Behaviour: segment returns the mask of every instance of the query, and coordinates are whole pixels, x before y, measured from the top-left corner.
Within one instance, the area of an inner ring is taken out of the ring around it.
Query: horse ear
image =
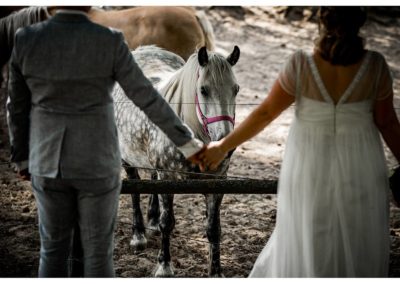
[[[238,61],[240,56],[240,48],[239,50],[238,46],[234,46],[234,49],[232,53],[227,57],[227,61],[232,65],[230,66],[234,66]]]
[[[200,66],[204,67],[205,66],[208,64],[208,57],[207,50],[205,46],[204,46],[202,47],[201,47],[198,53],[198,59]]]

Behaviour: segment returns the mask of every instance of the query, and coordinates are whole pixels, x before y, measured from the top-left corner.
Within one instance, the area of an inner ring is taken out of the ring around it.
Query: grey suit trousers
[[[81,230],[81,238],[84,251],[84,277],[114,277],[113,256],[114,244],[113,235],[117,213],[121,182],[119,174],[108,178],[100,179],[57,179],[32,176],[32,182],[38,210],[41,245],[39,271],[39,277],[68,277],[68,265],[67,261],[71,245],[72,236],[76,220],[78,220]]]

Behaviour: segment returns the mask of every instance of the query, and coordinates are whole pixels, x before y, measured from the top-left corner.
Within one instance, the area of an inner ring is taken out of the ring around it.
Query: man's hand
[[[31,180],[31,176],[28,170],[28,168],[18,171],[18,174],[21,179],[26,181],[30,181]]]

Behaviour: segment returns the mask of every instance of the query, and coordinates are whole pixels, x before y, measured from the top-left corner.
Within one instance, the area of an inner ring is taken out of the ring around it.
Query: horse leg
[[[147,247],[147,240],[145,234],[145,229],[143,217],[141,210],[140,203],[140,194],[131,194],[133,213],[132,237],[129,245],[133,247],[134,251],[138,251],[143,250]],[[129,166],[125,163],[123,165],[129,179],[140,179],[137,169]]]
[[[147,212],[148,228],[147,234],[150,235],[158,235],[160,231],[159,226],[160,215],[159,204],[159,199],[157,194],[151,194],[149,198],[148,208]],[[151,176],[152,180],[156,180],[158,177],[157,173],[156,173]]]
[[[134,251],[140,251],[146,249],[147,245],[147,240],[145,234],[145,229],[143,217],[140,206],[140,194],[131,194],[133,210],[133,218],[132,233],[133,235],[129,245],[133,247]]]
[[[209,243],[209,267],[208,272],[210,277],[223,277],[223,274],[221,273],[220,254],[220,238],[221,234],[220,219],[220,206],[223,198],[223,194],[205,194],[206,200],[206,208],[207,226],[206,230],[207,236]]]
[[[149,198],[147,216],[148,219],[147,232],[148,235],[159,235],[160,231],[159,225],[160,215],[159,203],[159,199],[157,194],[151,194]]]
[[[175,221],[173,209],[173,203],[174,195],[170,194],[161,194],[160,197],[161,210],[160,223],[159,225],[162,237],[161,248],[158,255],[158,263],[155,272],[154,277],[173,277],[174,275],[173,267],[171,263],[170,246],[170,236],[175,225]]]

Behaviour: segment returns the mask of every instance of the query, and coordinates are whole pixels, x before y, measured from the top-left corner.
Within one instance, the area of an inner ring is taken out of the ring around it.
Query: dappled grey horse
[[[240,55],[239,48],[235,46],[233,52],[226,58],[214,52],[208,53],[205,46],[189,57],[186,65],[183,59],[172,53],[154,46],[144,46],[132,52],[138,64],[145,74],[168,102],[174,110],[193,131],[195,136],[206,143],[221,139],[233,130],[235,118],[235,99],[239,89],[236,79],[232,71],[232,66],[236,64]],[[125,96],[120,86],[116,85],[113,94],[115,105],[116,122],[118,127],[121,152],[128,178],[140,178],[136,167],[158,169],[151,174],[153,179],[163,179],[176,180],[188,178],[200,178],[187,172],[198,172],[198,168],[187,161],[172,142]],[[158,264],[155,271],[155,276],[159,277],[174,276],[174,271],[171,262],[170,247],[170,236],[175,224],[173,205],[174,194],[152,195],[149,201],[148,220],[148,228],[161,231],[161,247],[158,257]],[[221,232],[219,214],[223,194],[205,194],[207,221],[207,236],[210,243],[209,252],[209,276],[222,276],[220,264],[220,236]],[[133,236],[131,244],[136,250],[144,249],[147,243],[143,218],[141,211],[139,194],[132,194],[133,210]],[[229,164],[229,158],[212,174],[226,176]]]

